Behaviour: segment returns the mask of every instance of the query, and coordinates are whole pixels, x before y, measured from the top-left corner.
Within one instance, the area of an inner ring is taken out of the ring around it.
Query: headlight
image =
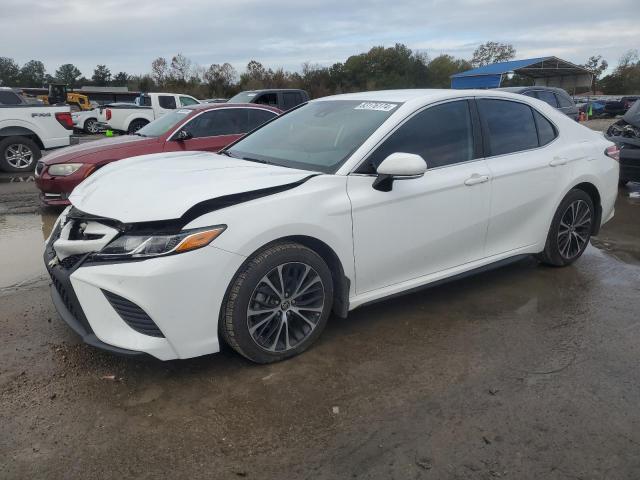
[[[206,246],[216,238],[225,230],[227,226],[222,226],[209,227],[184,231],[177,234],[167,235],[134,235],[126,234],[118,237],[103,248],[96,256],[102,259],[108,259],[120,257],[133,258],[141,258],[161,256],[174,253],[182,253]]]
[[[82,167],[83,163],[63,163],[61,164],[56,164],[49,166],[48,171],[49,175],[56,176],[66,176],[70,175],[74,173]]]

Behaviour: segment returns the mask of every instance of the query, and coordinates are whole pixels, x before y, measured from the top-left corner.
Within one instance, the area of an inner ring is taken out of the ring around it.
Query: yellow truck
[[[71,106],[77,106],[82,111],[90,110],[94,107],[90,103],[88,97],[83,94],[68,91],[67,85],[63,84],[49,84],[49,90],[48,95],[39,95],[37,98],[45,104],[52,104],[50,105],[65,103]]]

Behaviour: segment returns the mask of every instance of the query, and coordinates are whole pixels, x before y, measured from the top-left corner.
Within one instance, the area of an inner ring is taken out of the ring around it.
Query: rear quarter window
[[[539,145],[542,146],[546,145],[554,140],[557,136],[557,131],[551,122],[538,112],[535,110],[533,110],[535,120],[538,132],[539,141]]]

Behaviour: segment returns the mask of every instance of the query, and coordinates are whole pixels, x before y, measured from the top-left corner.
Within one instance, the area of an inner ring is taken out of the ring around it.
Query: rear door
[[[490,180],[488,168],[481,157],[479,131],[473,101],[457,100],[431,106],[415,114],[395,130],[348,179],[348,194],[352,204],[353,234],[356,274],[356,290],[360,294],[414,279],[482,258],[488,219],[490,192]],[[398,152],[414,153],[422,156],[429,168],[421,178],[396,180],[391,191],[384,192],[372,188],[375,169],[388,155]]]
[[[548,227],[555,208],[559,188],[570,174],[571,153],[564,150],[559,143],[554,141],[558,135],[557,128],[549,120],[527,104],[512,100],[496,99],[477,99],[485,143],[486,162],[492,177],[492,190],[490,216],[486,246],[486,256],[498,255],[535,244],[546,238]]]
[[[240,137],[248,131],[249,123],[248,108],[221,108],[204,112],[196,116],[180,129],[188,132],[192,135],[191,139],[183,141],[175,140],[177,130],[165,144],[165,151],[196,150],[217,152]]]

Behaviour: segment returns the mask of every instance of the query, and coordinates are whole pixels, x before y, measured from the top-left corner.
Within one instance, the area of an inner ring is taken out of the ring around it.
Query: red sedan
[[[135,134],[93,141],[55,151],[41,159],[36,166],[36,184],[41,191],[41,199],[44,205],[59,206],[69,205],[68,196],[79,183],[105,164],[133,156],[174,151],[218,151],[250,131],[275,117],[282,112],[276,108],[264,105],[250,104],[200,104],[178,109],[159,118],[139,130]]]

